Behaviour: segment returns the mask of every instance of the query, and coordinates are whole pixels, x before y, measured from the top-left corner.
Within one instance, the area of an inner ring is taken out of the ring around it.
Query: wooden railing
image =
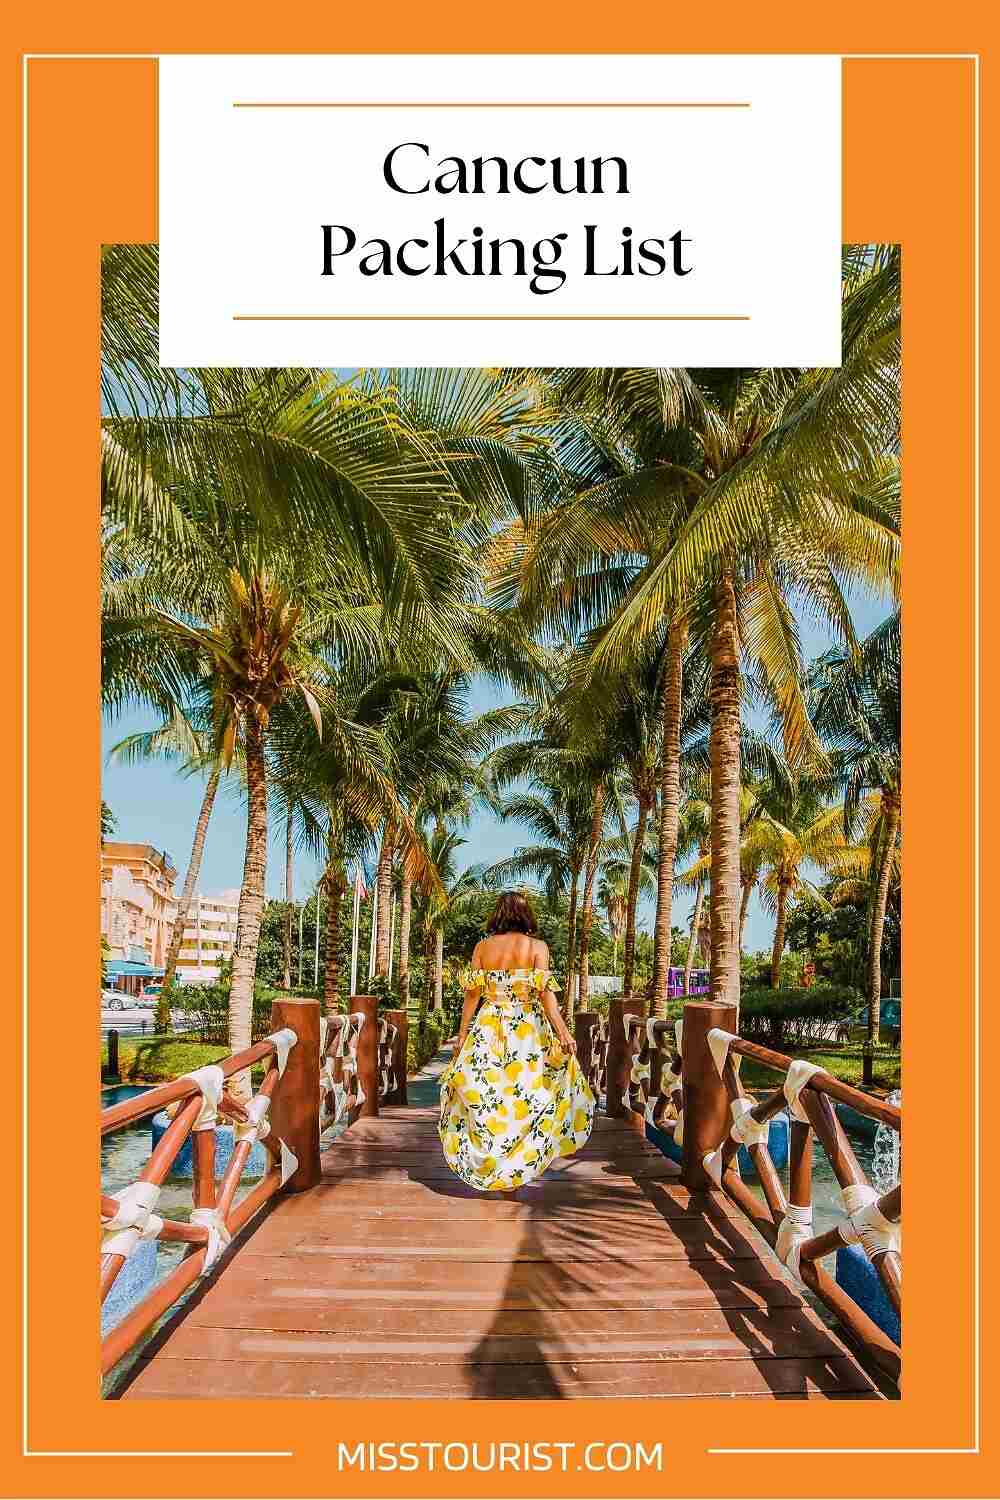
[[[167,1109],[173,1115],[134,1184],[102,1198],[101,1301],[105,1300],[127,1261],[144,1240],[183,1243],[189,1252],[109,1333],[102,1344],[102,1370],[109,1371],[171,1306],[215,1265],[231,1240],[277,1192],[306,1190],[320,1181],[320,1132],[378,1112],[380,1103],[406,1103],[407,1014],[397,1011],[379,1019],[375,997],[352,997],[350,1015],[322,1017],[317,1000],[280,999],[272,1006],[271,1035],[247,1049],[102,1111],[101,1137]],[[247,1119],[233,1122],[235,1145],[220,1179],[215,1178],[216,1124],[222,1116],[219,1105],[227,1079],[264,1064],[263,1075],[246,1107]],[[161,1216],[154,1212],[161,1189],[189,1137],[192,1145],[192,1210],[190,1222]],[[253,1148],[260,1141],[269,1158],[266,1174],[238,1204],[235,1199]]]
[[[900,1109],[840,1081],[805,1060],[796,1060],[734,1035],[736,1008],[703,1001],[687,1001],[682,1024],[646,1018],[642,1001],[613,999],[604,1036],[591,1012],[577,1017],[577,1050],[592,1081],[600,1074],[600,1049],[606,1051],[607,1109],[670,1133],[680,1149],[683,1181],[694,1190],[719,1190],[744,1213],[791,1273],[830,1309],[890,1378],[899,1380],[901,1350],[824,1268],[821,1261],[844,1245],[857,1244],[865,1252],[898,1318],[901,1310],[901,1186],[880,1195],[869,1182],[857,1160],[834,1105],[840,1103],[898,1133],[901,1129]],[[822,1145],[840,1189],[844,1219],[821,1235],[812,1233],[812,1168],[814,1139]],[[768,1120],[786,1109],[789,1116],[788,1197],[767,1148]],[[781,1076],[776,1088],[758,1101],[747,1097],[740,1085],[737,1060],[746,1057]],[[749,1151],[763,1195],[762,1201],[741,1179],[737,1157],[741,1144]]]

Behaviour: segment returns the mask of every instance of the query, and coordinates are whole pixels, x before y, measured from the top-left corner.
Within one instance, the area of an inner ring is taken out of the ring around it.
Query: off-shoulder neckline
[[[552,974],[551,968],[534,966],[530,967],[521,967],[512,969],[500,968],[491,968],[469,965],[470,973],[517,975],[529,975],[537,973]]]

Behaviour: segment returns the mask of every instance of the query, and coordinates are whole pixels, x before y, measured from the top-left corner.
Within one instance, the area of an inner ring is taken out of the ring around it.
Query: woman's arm
[[[465,1041],[477,1008],[481,992],[479,989],[465,990],[465,995],[459,1030],[457,1052],[460,1052]]]
[[[556,995],[553,991],[546,990],[541,993],[541,1003],[547,1017],[561,1045],[567,1050],[575,1054],[576,1050],[576,1044],[573,1036],[570,1032],[560,1011]]]

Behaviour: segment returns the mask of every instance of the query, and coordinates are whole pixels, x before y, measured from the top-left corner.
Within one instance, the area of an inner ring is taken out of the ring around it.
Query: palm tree
[[[474,905],[482,892],[482,866],[475,866],[459,871],[456,856],[465,841],[459,833],[438,822],[427,840],[428,872],[434,877],[421,880],[416,889],[423,916],[424,934],[424,981],[420,1012],[420,1025],[429,1012],[435,1013],[443,1007],[443,960],[445,931],[450,920]]]
[[[283,926],[283,986],[286,992],[290,991],[292,983],[293,910],[294,888],[294,818],[293,809],[290,805],[286,808],[285,819],[285,876],[284,880],[285,910]]]
[[[757,787],[744,838],[752,863],[759,858],[764,868],[762,900],[775,919],[769,982],[774,990],[780,986],[780,965],[784,948],[787,917],[790,906],[806,897],[826,910],[828,902],[804,873],[804,866],[814,866],[827,873],[834,873],[847,844],[843,829],[843,806],[829,804],[830,779],[790,775],[780,783],[767,782]]]
[[[740,738],[744,664],[781,719],[787,756],[794,762],[819,752],[802,693],[803,664],[789,598],[797,594],[830,621],[851,651],[856,643],[840,584],[845,578],[879,586],[895,581],[899,546],[897,465],[899,342],[899,255],[894,247],[867,249],[844,256],[843,365],[834,371],[758,370],[639,370],[539,373],[539,385],[557,392],[543,419],[556,425],[569,401],[582,406],[563,451],[577,493],[531,528],[515,549],[509,575],[535,613],[573,622],[602,613],[608,623],[594,658],[622,667],[666,624],[675,661],[683,655],[682,632],[694,628],[710,660],[712,815],[710,902],[713,1000],[734,1003],[739,994],[740,824]],[[628,445],[608,443],[606,416],[613,427],[636,434]],[[678,739],[671,724],[666,744]]]
[[[397,795],[416,821],[429,817],[439,826],[448,820],[467,822],[473,799],[487,795],[480,762],[521,725],[524,712],[516,705],[499,707],[478,715],[468,715],[469,677],[467,673],[437,669],[400,678],[382,729],[394,748]],[[394,859],[400,851],[399,829],[391,818],[384,826],[380,850],[376,891],[378,911],[376,974],[386,975],[389,964],[389,919]],[[412,858],[400,858],[400,979],[409,982],[409,937],[413,879]]]
[[[606,843],[601,866],[601,877],[597,900],[604,911],[613,945],[613,973],[618,974],[618,945],[627,928],[634,885],[634,897],[655,895],[657,887],[653,872],[656,857],[648,846],[641,847],[638,871],[633,878],[633,859],[636,839],[633,832],[631,846],[626,850],[626,840],[621,840],[618,851],[613,840]],[[635,913],[634,906],[631,910],[633,945]],[[630,993],[623,983],[623,993]]]
[[[844,792],[843,819],[845,832],[849,837],[859,820],[866,824],[871,849],[867,988],[868,1010],[868,1045],[864,1062],[865,1082],[871,1082],[873,1047],[879,1036],[881,988],[881,949],[889,890],[896,861],[901,815],[901,658],[900,615],[898,609],[864,640],[856,656],[834,650],[815,663],[810,681],[814,700],[813,720],[818,731],[836,752],[837,775]],[[871,795],[878,799],[873,809]]]
[[[247,1044],[267,848],[267,733],[271,714],[293,690],[306,694],[320,730],[320,698],[332,659],[380,661],[392,649],[404,663],[432,644],[437,654],[473,666],[462,612],[476,561],[461,532],[471,513],[435,444],[402,421],[395,395],[361,392],[317,371],[201,371],[176,410],[140,395],[104,419],[104,502],[107,551],[105,658],[108,697],[113,706],[181,697],[209,674],[217,752],[227,766],[239,742],[245,755],[249,821],[231,995],[231,1041],[237,1049]]]
[[[180,760],[184,775],[208,773],[196,823],[187,869],[167,949],[155,1023],[158,1031],[165,1032],[171,1029],[171,993],[191,903],[199,879],[207,831],[222,773],[222,766],[211,754],[204,731],[199,732],[176,704],[169,716],[156,728],[131,734],[116,743],[108,754],[126,765],[154,759]]]
[[[695,894],[685,965],[683,992],[686,997],[690,992],[691,976],[701,928],[705,891],[711,864],[711,842],[712,808],[708,777],[703,775],[692,778],[691,787],[682,805],[679,822],[678,851],[682,858],[692,853],[697,856],[694,863],[676,878],[679,886],[694,886]]]

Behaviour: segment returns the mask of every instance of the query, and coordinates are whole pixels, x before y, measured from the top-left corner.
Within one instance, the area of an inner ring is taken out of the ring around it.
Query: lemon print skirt
[[[543,993],[560,989],[552,974],[541,970],[486,971],[469,969],[461,976],[464,990],[479,991],[482,1002],[459,1054],[442,1076],[439,1132],[447,1164],[464,1182],[481,1191],[514,1189],[540,1176],[555,1158],[572,1154],[587,1142],[593,1123],[595,1099],[575,1056],[561,1047],[540,1002]]]

